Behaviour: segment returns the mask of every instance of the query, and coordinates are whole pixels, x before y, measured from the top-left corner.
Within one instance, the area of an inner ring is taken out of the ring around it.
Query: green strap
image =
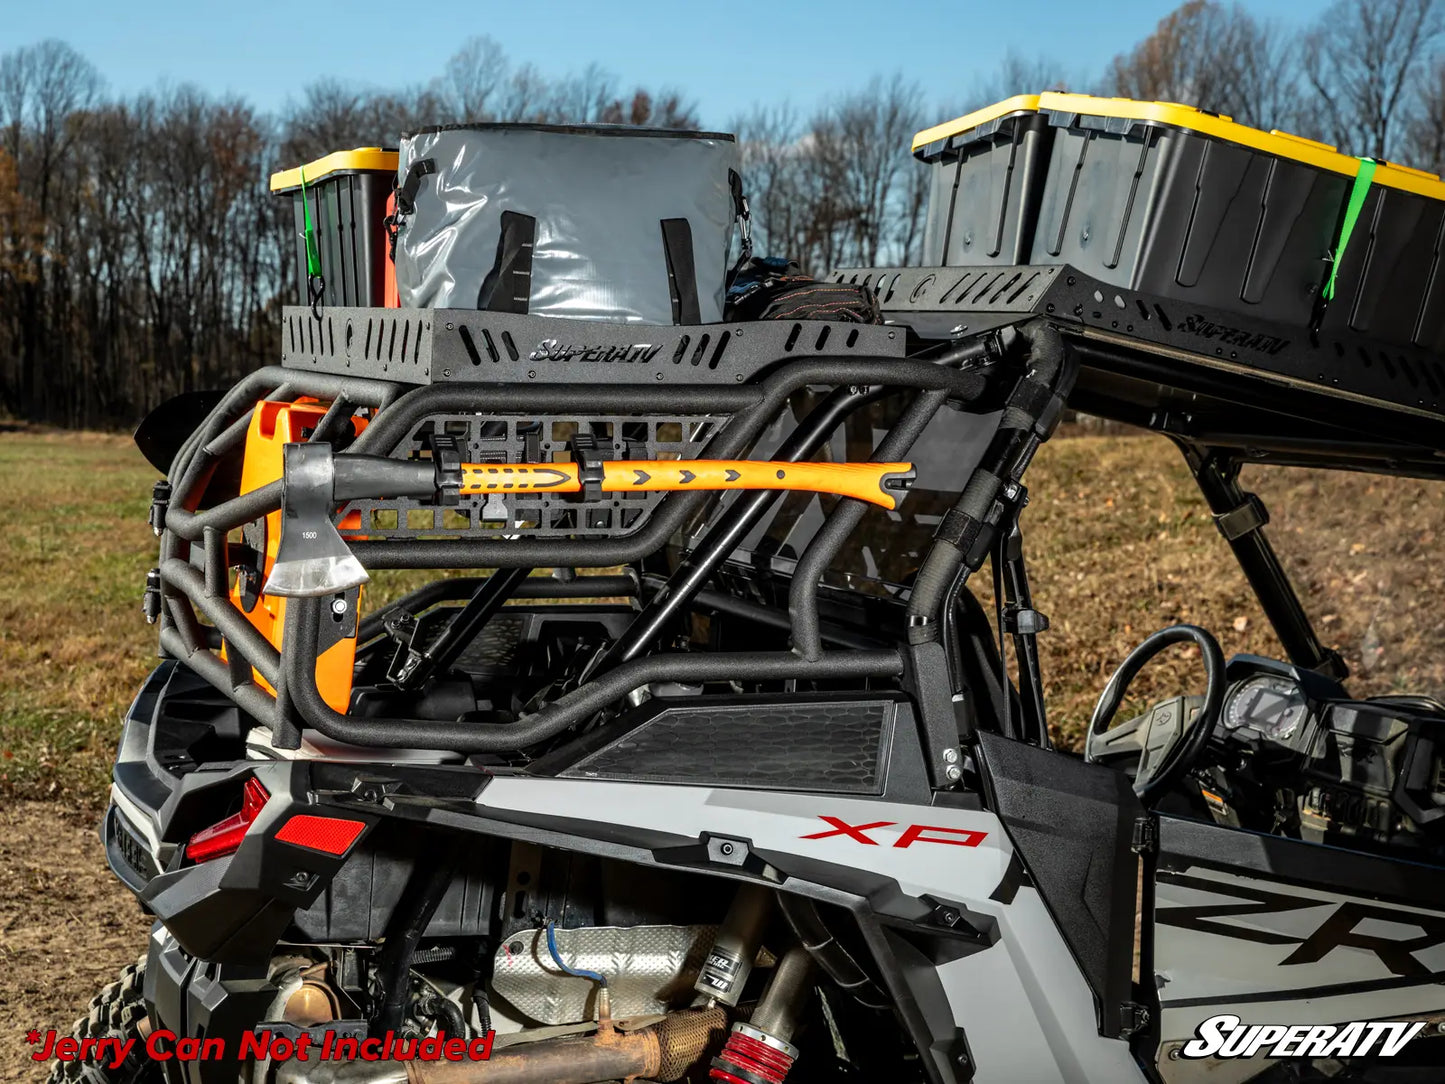
[[[1323,297],[1328,301],[1334,298],[1336,278],[1352,234],[1364,205],[1377,165],[1376,160],[1369,158],[1361,158],[1358,172],[1351,191],[1332,262],[1330,274],[1323,291]]]
[[[315,230],[309,215],[304,167],[303,165],[300,169],[301,190],[303,211],[303,230],[307,264],[307,270],[308,278],[314,278],[321,275],[321,264]]]

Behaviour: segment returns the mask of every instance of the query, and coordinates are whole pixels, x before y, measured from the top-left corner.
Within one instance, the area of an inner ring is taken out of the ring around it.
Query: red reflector
[[[275,840],[335,855],[341,855],[347,851],[366,827],[365,822],[354,820],[299,814],[291,817],[275,836]]]
[[[251,776],[244,784],[241,811],[195,834],[186,845],[186,857],[196,862],[200,862],[233,854],[239,847],[246,834],[269,798],[269,794],[258,780]]]

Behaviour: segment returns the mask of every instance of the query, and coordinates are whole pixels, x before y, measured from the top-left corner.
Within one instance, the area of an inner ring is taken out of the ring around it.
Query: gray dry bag
[[[395,264],[400,304],[405,307],[465,308],[650,324],[691,324],[721,321],[734,222],[744,214],[737,145],[732,135],[642,128],[487,124],[423,129],[402,138],[398,165]]]

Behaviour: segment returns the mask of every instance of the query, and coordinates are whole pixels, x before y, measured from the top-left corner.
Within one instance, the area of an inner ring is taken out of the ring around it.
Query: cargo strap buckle
[[[315,226],[310,217],[304,165],[300,170],[302,216],[303,218],[303,239],[306,258],[307,286],[309,302],[314,318],[320,321],[319,306],[324,296],[325,286]]]
[[[398,610],[383,619],[383,625],[390,639],[398,646],[386,675],[388,681],[398,688],[406,688],[412,677],[425,660],[419,635],[420,624],[411,612],[404,610]]]
[[[727,278],[727,285],[730,286],[751,258],[753,249],[750,206],[744,190],[741,176],[737,171],[729,169],[729,183],[730,193],[734,204],[735,218],[738,223],[740,240],[740,253]]]

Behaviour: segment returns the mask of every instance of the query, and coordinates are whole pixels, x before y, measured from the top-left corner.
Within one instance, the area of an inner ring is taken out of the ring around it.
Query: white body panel
[[[975,1061],[977,1084],[1122,1084],[1145,1080],[1125,1042],[1098,1035],[1092,994],[1036,891],[1021,887],[1008,905],[992,899],[1014,853],[1000,821],[990,812],[811,795],[674,786],[504,777],[493,780],[480,796],[478,807],[622,825],[690,837],[709,834],[749,840],[754,848],[859,867],[893,879],[910,896],[931,895],[997,919],[1000,938],[991,947],[943,965],[938,971],[957,1025],[964,1029]],[[836,830],[825,816],[853,826],[887,823],[863,832],[871,844],[844,833],[811,839],[806,837]],[[940,831],[917,833],[909,840],[909,827],[923,825]],[[978,832],[983,838],[965,845],[940,840],[975,840]]]

